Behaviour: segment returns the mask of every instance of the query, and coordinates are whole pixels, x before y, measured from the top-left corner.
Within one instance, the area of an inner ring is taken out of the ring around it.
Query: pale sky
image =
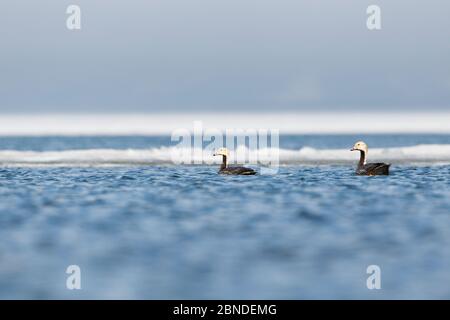
[[[352,110],[450,110],[450,0],[339,0],[130,0],[124,1],[102,0],[2,0],[0,4],[0,112],[14,113],[67,112],[94,112],[229,111],[325,110],[329,111]],[[369,31],[366,26],[366,9],[371,3],[381,6],[382,30]],[[72,3],[81,7],[81,30],[70,31],[66,27],[66,9]]]

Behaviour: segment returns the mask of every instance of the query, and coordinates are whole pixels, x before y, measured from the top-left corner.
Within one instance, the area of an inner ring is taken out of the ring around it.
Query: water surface
[[[389,177],[357,177],[352,164],[338,165],[282,165],[278,174],[245,177],[217,176],[215,166],[133,165],[109,166],[2,166],[0,170],[0,298],[141,298],[152,299],[239,298],[248,299],[356,298],[450,298],[450,165],[427,163],[420,164],[394,163]],[[105,147],[114,148],[170,145],[167,137],[19,138],[1,138],[0,148],[11,150],[67,150]],[[293,149],[309,146],[320,148],[344,147],[355,140],[352,136],[292,137],[282,137],[280,146]],[[391,146],[411,146],[424,143],[449,144],[449,136],[369,136],[364,138],[374,147]],[[74,263],[82,269],[82,290],[67,290],[65,269]],[[382,269],[382,290],[367,290],[366,267],[375,264]]]

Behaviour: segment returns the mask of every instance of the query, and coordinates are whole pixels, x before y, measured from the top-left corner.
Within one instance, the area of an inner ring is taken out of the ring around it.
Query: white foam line
[[[175,164],[172,160],[174,147],[162,147],[149,149],[99,149],[52,151],[38,152],[34,151],[0,150],[0,165],[4,166],[15,165],[52,165],[56,166],[63,165],[83,166],[88,165],[94,166],[115,165],[146,165]],[[382,161],[396,163],[450,163],[450,145],[419,145],[408,147],[386,148],[374,148],[369,150],[369,161]],[[359,153],[351,152],[347,149],[316,149],[309,147],[305,147],[299,150],[281,149],[275,154],[279,154],[279,161],[280,165],[299,164],[327,164],[356,163],[359,158]],[[258,153],[252,155],[251,159],[257,159],[260,163],[250,163],[255,165],[272,162],[274,158],[264,150],[246,150],[242,145],[239,149],[244,157],[236,162],[245,163],[245,154]],[[203,156],[192,158],[196,163],[217,164],[222,160],[213,157],[211,153],[206,151]],[[234,154],[232,154],[229,161],[234,163],[233,158]],[[199,155],[195,151],[192,155]]]
[[[433,133],[450,134],[450,112],[439,112],[427,113],[423,112],[399,113],[358,113],[354,112],[336,113],[313,113],[309,112],[297,113],[236,113],[231,113],[139,114],[53,114],[31,115],[0,115],[0,136],[34,136],[57,135],[73,136],[78,135],[164,135],[171,134],[174,130],[182,128],[192,130],[194,121],[202,121],[204,128],[216,128],[223,131],[228,128],[245,129],[279,129],[281,134],[336,134],[355,133],[359,134],[368,133]]]

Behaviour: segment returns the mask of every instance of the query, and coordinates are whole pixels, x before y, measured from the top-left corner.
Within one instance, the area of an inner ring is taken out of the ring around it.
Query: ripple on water
[[[86,287],[80,297],[106,297],[131,298],[274,298],[342,297],[344,291],[351,297],[371,297],[364,287],[365,268],[370,264],[377,264],[394,274],[401,273],[401,280],[385,271],[382,298],[423,298],[421,291],[438,298],[450,298],[448,290],[450,257],[450,183],[450,166],[396,166],[389,177],[357,177],[350,166],[285,166],[274,176],[233,177],[217,175],[215,167],[165,166],[161,167],[25,168],[4,168],[0,170],[0,228],[0,259],[10,262],[0,264],[0,296],[69,298],[57,277],[68,264],[80,264],[87,274]],[[46,279],[49,284],[44,287],[40,279]]]

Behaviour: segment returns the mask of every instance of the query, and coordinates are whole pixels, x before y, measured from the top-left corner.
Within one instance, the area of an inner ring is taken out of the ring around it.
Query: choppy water
[[[275,176],[262,175],[246,177],[217,175],[215,166],[138,165],[104,166],[4,166],[0,168],[0,298],[268,298],[450,298],[450,165],[432,161],[419,163],[393,162],[391,177],[357,177],[352,164],[283,165]],[[0,149],[24,151],[55,151],[108,148],[114,149],[170,146],[169,138],[127,137],[106,137],[62,138],[0,138]],[[304,147],[323,149],[347,148],[358,138],[351,136],[281,136],[280,147],[294,150]],[[415,146],[421,144],[450,145],[450,136],[398,136],[380,135],[362,137],[374,148]],[[82,290],[67,290],[65,269],[72,264],[80,265],[82,274]],[[368,290],[366,268],[370,265],[379,265],[382,273],[382,290]]]

